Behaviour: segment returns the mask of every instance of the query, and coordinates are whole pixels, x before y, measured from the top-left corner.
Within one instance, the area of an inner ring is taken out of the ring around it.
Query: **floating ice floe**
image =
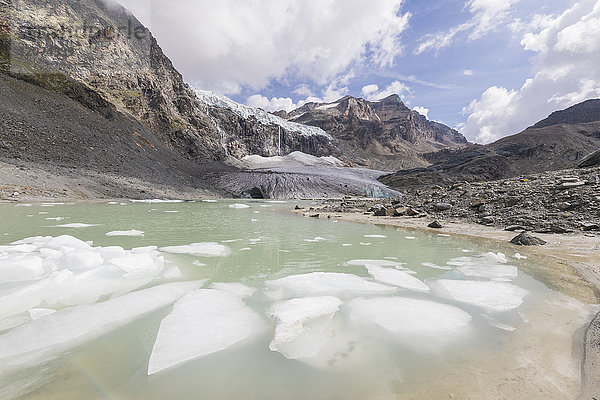
[[[221,257],[228,256],[231,252],[230,248],[224,245],[214,242],[202,242],[198,243],[194,243],[187,245],[161,247],[159,250],[169,253],[184,254],[188,254],[200,257]]]
[[[321,237],[317,236],[312,239],[304,239],[304,241],[309,242],[318,242],[325,241],[328,239]]]
[[[405,239],[412,240],[416,240],[417,238],[413,236],[405,236]]]
[[[504,264],[507,262],[505,255],[501,253],[494,253],[490,252],[485,254],[473,257],[457,257],[447,262],[447,264],[456,266],[459,273],[460,271],[464,276],[486,278],[500,280],[510,280],[516,278],[518,275],[518,269],[514,266]]]
[[[129,200],[133,203],[153,203],[151,204],[158,203],[179,203],[183,202],[183,200],[173,199],[141,199],[143,200],[131,199],[133,200]]]
[[[139,230],[131,229],[133,230],[113,231],[108,232],[104,235],[111,237],[112,236],[125,236],[140,237],[144,236],[144,232],[140,230]]]
[[[367,265],[366,267],[369,273],[376,281],[391,285],[410,290],[421,292],[429,292],[430,288],[423,282],[405,271],[373,265]]]
[[[390,267],[394,267],[403,264],[403,263],[396,261],[392,260],[364,259],[355,259],[345,262],[344,264],[352,266],[366,266],[371,265],[383,267],[386,266]]]
[[[150,358],[148,368],[148,376],[193,359],[205,356],[225,349],[262,331],[264,324],[259,315],[252,311],[237,295],[212,289],[200,289],[187,294],[174,304],[172,312],[162,320],[158,334]]]
[[[343,243],[342,246],[344,247],[348,247],[353,245],[348,243],[347,243]]]
[[[314,272],[306,274],[295,275],[265,282],[266,290],[265,294],[270,298],[279,299],[294,297],[330,295],[343,298],[366,295],[395,293],[397,288],[369,281],[356,275],[343,273],[323,272]]]
[[[366,238],[384,238],[388,237],[386,235],[372,234],[368,234],[363,236]]]
[[[227,207],[234,209],[245,209],[251,207],[245,204],[235,203],[230,205]]]
[[[131,293],[100,303],[70,307],[18,327],[0,336],[0,364],[8,366],[34,362],[60,353],[127,323],[138,317],[159,309],[172,303],[188,292],[202,286],[205,281],[169,283]]]
[[[316,356],[327,343],[329,334],[328,329],[330,322],[342,303],[338,298],[329,296],[315,297],[298,298],[274,304],[266,313],[275,320],[275,330],[273,339],[268,347],[273,351],[278,351],[289,359],[298,359]]]
[[[209,285],[209,289],[213,289],[225,292],[231,293],[241,298],[245,298],[250,297],[255,293],[257,289],[250,287],[238,282],[214,282]]]
[[[205,199],[203,200],[201,201],[203,202],[212,203],[216,203],[219,201],[212,199]]]
[[[421,265],[432,268],[436,269],[445,270],[451,270],[452,268],[453,267],[445,266],[441,266],[434,263],[428,262],[422,262]]]
[[[515,253],[514,256],[514,258],[521,260],[522,259],[527,259],[527,257],[525,256],[523,256],[519,253]]]
[[[347,306],[348,319],[353,325],[366,327],[369,329],[374,327],[385,333],[398,339],[401,346],[417,350],[436,350],[456,337],[468,332],[472,318],[470,314],[457,307],[428,300],[423,300],[399,297],[382,297],[378,298],[363,298],[353,299]]]
[[[118,296],[142,287],[159,277],[164,267],[164,256],[153,246],[143,247],[126,250],[119,246],[93,247],[89,244],[69,235],[63,235],[58,237],[44,237],[40,236],[24,239],[4,247],[5,252],[0,258],[0,283],[9,281],[13,283],[10,287],[2,291],[0,297],[0,319],[7,318],[41,306],[48,308],[60,308],[73,305],[90,304],[105,296]],[[29,253],[23,254],[15,251],[26,249]]]
[[[458,280],[442,279],[428,282],[434,295],[443,298],[477,306],[489,312],[500,312],[509,311],[518,308],[523,302],[524,297],[529,293],[527,290],[506,282]]]
[[[98,226],[98,224],[77,223],[76,223],[71,223],[67,224],[57,225],[54,227],[69,228],[74,228],[78,229],[83,228]]]

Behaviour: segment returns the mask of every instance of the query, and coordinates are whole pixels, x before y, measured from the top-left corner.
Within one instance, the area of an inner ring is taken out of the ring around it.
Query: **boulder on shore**
[[[524,232],[514,237],[510,242],[510,243],[518,245],[526,246],[539,245],[545,245],[546,243],[545,241],[537,237],[533,236],[526,232]]]

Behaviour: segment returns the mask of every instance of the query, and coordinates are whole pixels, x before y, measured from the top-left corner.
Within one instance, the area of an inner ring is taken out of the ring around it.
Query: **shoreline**
[[[518,233],[493,227],[457,220],[445,220],[442,228],[428,228],[431,218],[390,217],[367,215],[355,212],[323,212],[318,210],[319,218],[359,223],[388,226],[409,230],[438,234],[446,234],[465,238],[479,242],[491,242],[513,250],[525,256],[536,265],[542,267],[533,271],[536,278],[553,289],[585,302],[600,304],[600,242],[597,237],[586,236],[582,233],[560,234],[550,234],[536,233],[535,235],[546,241],[544,246],[523,246],[513,245],[508,242]],[[575,400],[594,400],[600,398],[600,312],[598,312],[587,325],[582,336],[581,389]],[[306,210],[295,210],[294,213],[308,217]]]

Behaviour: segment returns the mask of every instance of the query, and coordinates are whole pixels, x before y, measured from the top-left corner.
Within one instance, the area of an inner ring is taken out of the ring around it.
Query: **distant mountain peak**
[[[600,99],[590,99],[562,110],[556,111],[552,113],[546,118],[533,125],[533,128],[541,128],[561,124],[571,124],[586,123],[600,121]]]

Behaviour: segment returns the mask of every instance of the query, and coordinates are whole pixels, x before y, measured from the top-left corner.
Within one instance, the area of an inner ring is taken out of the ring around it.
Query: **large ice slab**
[[[269,346],[270,350],[279,352],[289,359],[298,359],[316,356],[326,344],[328,339],[328,328],[330,322],[342,303],[338,298],[329,296],[317,297],[298,298],[274,304],[266,313],[276,321],[275,330],[273,339]]]
[[[200,289],[186,295],[176,302],[171,313],[162,320],[149,362],[148,375],[150,375],[193,359],[211,354],[226,349],[234,344],[249,338],[263,329],[264,324],[260,317],[253,311],[236,295],[229,293],[211,289]]]
[[[164,256],[152,246],[127,250],[117,246],[95,247],[72,236],[65,235],[57,237],[35,237],[16,242],[6,247],[8,251],[0,253],[0,283],[13,283],[0,293],[0,320],[40,306],[54,308],[92,303],[105,296],[118,296],[139,288],[159,277],[164,267]],[[27,253],[22,253],[24,246],[28,246]]]
[[[500,312],[509,311],[518,307],[523,303],[523,299],[529,292],[524,289],[509,283],[503,282],[485,281],[455,280],[442,279],[429,282],[433,294],[439,297],[473,305],[480,307],[489,312]]]
[[[347,306],[348,319],[353,325],[370,329],[374,327],[385,334],[394,336],[402,346],[418,350],[435,350],[457,337],[468,332],[472,318],[470,314],[457,307],[432,301],[398,297],[381,297],[377,298],[361,298],[353,299]]]
[[[7,365],[18,364],[44,357],[66,350],[105,333],[110,330],[127,323],[138,317],[159,309],[172,303],[188,292],[202,286],[205,281],[169,283],[131,293],[100,303],[90,305],[70,307],[18,327],[0,336],[0,365]]]
[[[46,272],[42,264],[43,259],[40,257],[32,255],[24,255],[19,254],[13,255],[0,256],[0,283],[13,282],[18,282],[32,280],[39,278]]]
[[[202,242],[198,243],[193,243],[188,245],[172,246],[168,246],[160,248],[160,250],[166,252],[171,253],[184,254],[188,254],[200,257],[225,256],[228,256],[231,252],[230,248],[224,245],[214,242]]]
[[[377,294],[388,294],[396,292],[397,288],[369,281],[356,275],[343,273],[321,272],[314,272],[312,273],[290,276],[274,280],[266,281],[266,295],[271,298],[280,299],[294,297],[331,295],[344,298],[358,296]]]
[[[429,292],[430,288],[425,283],[406,272],[391,268],[387,268],[374,265],[367,265],[366,267],[369,273],[376,281],[399,287],[410,290],[422,292]]]

